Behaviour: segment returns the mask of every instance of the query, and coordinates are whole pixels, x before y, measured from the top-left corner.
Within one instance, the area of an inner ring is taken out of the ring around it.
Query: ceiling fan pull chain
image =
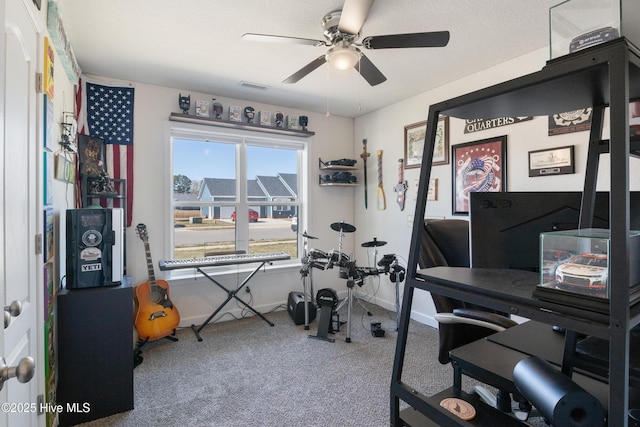
[[[330,87],[330,67],[326,67],[326,80],[327,88],[325,91],[326,107],[326,111],[325,116],[328,117],[330,116],[329,96],[328,92]]]

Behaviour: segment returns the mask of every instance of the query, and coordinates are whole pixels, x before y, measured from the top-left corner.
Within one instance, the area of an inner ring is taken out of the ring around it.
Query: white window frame
[[[308,156],[311,137],[302,138],[285,135],[276,135],[240,129],[173,122],[168,122],[166,126],[167,153],[166,157],[166,181],[168,186],[165,195],[166,218],[165,259],[173,259],[174,237],[174,220],[173,207],[181,205],[198,206],[210,205],[203,203],[183,202],[173,203],[173,145],[175,139],[185,139],[231,143],[236,145],[236,191],[239,200],[232,202],[221,202],[215,204],[221,206],[234,206],[237,212],[247,212],[251,206],[274,206],[274,202],[249,202],[247,195],[247,178],[246,149],[248,145],[278,148],[294,149],[298,150],[297,163],[298,172],[297,177],[298,201],[288,203],[279,201],[277,206],[297,206],[297,212],[308,212],[309,176],[310,170]],[[236,215],[236,249],[241,250],[248,250],[249,236],[249,221],[247,215]],[[192,269],[170,270],[166,272],[168,278],[177,278],[194,275]],[[230,266],[212,274],[224,274],[229,270],[238,271],[237,266]],[[280,263],[281,266],[299,265],[300,261],[299,257],[287,263]],[[301,256],[302,248],[301,239],[297,241],[297,254]],[[299,215],[298,222],[299,229],[305,221],[305,215]]]

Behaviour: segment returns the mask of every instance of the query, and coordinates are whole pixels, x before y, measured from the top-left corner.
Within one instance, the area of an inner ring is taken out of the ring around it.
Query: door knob
[[[17,317],[21,312],[21,301],[15,300],[8,306],[4,306],[4,328],[6,329],[9,325],[11,321],[11,317]]]
[[[35,367],[34,359],[30,356],[26,356],[20,360],[17,366],[12,367],[8,367],[4,358],[0,358],[0,391],[4,384],[4,382],[11,378],[16,378],[21,383],[25,383],[31,380],[34,375]]]

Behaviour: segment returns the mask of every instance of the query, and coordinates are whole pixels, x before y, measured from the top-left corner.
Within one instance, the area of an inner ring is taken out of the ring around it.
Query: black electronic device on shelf
[[[540,233],[547,232],[578,229],[579,225],[582,196],[582,192],[543,192],[470,193],[470,214],[471,266],[475,268],[497,268],[518,269],[538,272],[540,265],[540,248],[539,241]],[[609,192],[597,192],[595,200],[592,227],[609,229]],[[640,230],[640,192],[630,192],[630,228],[636,230]]]
[[[70,209],[66,211],[66,289],[74,289],[120,285],[123,275],[123,215],[121,209],[111,209],[89,208],[87,209]]]

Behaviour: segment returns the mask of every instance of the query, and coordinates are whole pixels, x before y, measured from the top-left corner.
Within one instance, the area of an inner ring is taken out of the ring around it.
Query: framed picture
[[[404,151],[404,161],[405,169],[412,168],[418,168],[421,166],[427,125],[427,121],[420,122],[405,126]],[[436,137],[433,156],[432,165],[440,165],[449,163],[448,154],[449,156],[449,143],[448,128],[449,122],[448,117],[441,116],[438,121],[438,126],[436,132]]]
[[[48,95],[52,100],[54,97],[54,58],[55,60],[54,52],[54,48],[51,43],[50,39],[48,37],[44,37],[44,54],[43,85],[43,89],[44,93]]]
[[[106,147],[102,138],[93,137],[86,135],[78,135],[78,143],[79,169],[81,177],[100,177],[102,172],[106,171],[106,165],[105,161],[106,157]]]
[[[44,150],[43,157],[43,205],[51,205],[53,202],[53,194],[52,187],[53,189],[54,169],[54,157],[53,153]]]
[[[506,191],[506,157],[507,139],[506,135],[452,146],[452,158],[453,166],[452,170],[453,214],[468,214],[469,208],[469,193],[474,192],[499,192]]]
[[[196,100],[196,108],[195,110],[196,116],[201,117],[209,117],[209,101],[205,100]]]
[[[70,160],[62,153],[56,153],[54,161],[55,163],[55,179],[68,183],[73,184],[75,181],[75,166],[72,160]]]
[[[564,174],[570,174],[574,173],[574,146],[567,146],[552,149],[538,150],[529,152],[529,177],[534,177]]]
[[[43,95],[44,99],[44,115],[43,119],[44,123],[44,148],[50,151],[52,151],[54,147],[54,134],[53,130],[54,126],[54,109],[53,100],[46,94]]]
[[[437,201],[438,197],[438,179],[436,178],[430,178],[428,187],[427,200],[428,201]]]
[[[43,252],[43,260],[46,264],[50,259],[51,260],[54,254],[54,223],[54,213],[53,208],[44,208],[43,227],[44,231]]]

